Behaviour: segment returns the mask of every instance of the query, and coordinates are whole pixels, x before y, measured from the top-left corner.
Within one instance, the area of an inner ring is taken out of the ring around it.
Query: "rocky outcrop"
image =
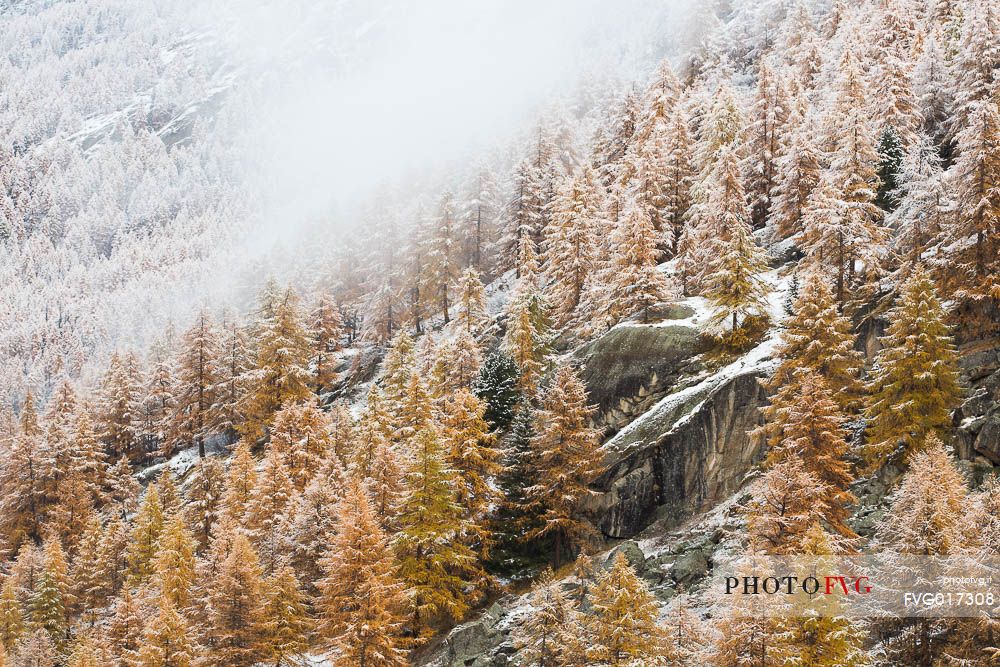
[[[679,400],[670,395],[638,421],[609,442],[606,470],[593,486],[598,492],[585,507],[606,537],[625,538],[636,534],[656,518],[668,525],[677,525],[695,513],[706,510],[738,489],[760,455],[761,441],[747,433],[760,423],[760,408],[766,403],[767,396],[759,381],[764,372],[760,367],[731,377],[711,378],[688,390],[682,390]]]
[[[958,432],[956,446],[957,452],[962,458],[975,461],[980,458],[994,466],[1000,465],[1000,345],[995,341],[968,346],[964,351],[959,362],[968,388],[967,397],[955,415]]]
[[[700,350],[699,331],[693,324],[668,322],[693,317],[694,311],[690,306],[677,305],[655,312],[656,316],[665,317],[669,321],[651,325],[629,323],[613,328],[601,337],[582,347],[573,354],[574,362],[582,367],[581,375],[588,388],[589,400],[598,406],[597,423],[611,432],[616,431],[640,414],[673,387],[681,375],[694,373],[700,367],[696,357]]]

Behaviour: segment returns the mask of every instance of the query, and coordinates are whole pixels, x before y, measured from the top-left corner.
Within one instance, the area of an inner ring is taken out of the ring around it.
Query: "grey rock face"
[[[599,407],[598,423],[615,431],[641,413],[673,386],[680,374],[693,371],[697,365],[692,359],[699,351],[698,329],[685,325],[655,326],[620,326],[579,349],[574,355],[575,361],[583,365],[581,376],[588,388],[589,399]],[[686,309],[674,315],[688,316],[690,308]]]
[[[749,372],[690,395],[685,401],[656,409],[615,443],[620,453],[610,453],[610,466],[593,486],[601,492],[589,501],[586,508],[606,537],[621,538],[633,536],[647,525],[654,516],[675,526],[694,513],[707,509],[739,488],[745,476],[760,456],[762,442],[747,433],[760,423],[759,409],[767,400],[757,372]]]

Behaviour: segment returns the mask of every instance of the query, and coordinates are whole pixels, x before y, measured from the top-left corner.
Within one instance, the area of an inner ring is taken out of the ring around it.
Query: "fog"
[[[504,143],[536,118],[542,106],[577,86],[583,75],[597,71],[630,79],[652,67],[682,5],[664,0],[487,0],[333,1],[280,0],[268,3],[234,0],[215,16],[228,56],[241,66],[243,118],[239,132],[253,189],[263,201],[256,241],[262,245],[285,238],[306,223],[342,224],[382,186],[395,186],[477,160],[484,152]]]

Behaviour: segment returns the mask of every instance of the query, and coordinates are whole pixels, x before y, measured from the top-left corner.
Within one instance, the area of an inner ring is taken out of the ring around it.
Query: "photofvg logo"
[[[719,565],[715,570],[711,584],[713,593],[721,604],[756,615],[780,616],[838,616],[862,618],[955,617],[1000,617],[1000,559],[983,557],[973,554],[943,557],[888,553],[845,556],[745,556]]]
[[[800,580],[797,576],[787,575],[782,577],[774,576],[758,577],[760,576],[727,577],[725,583],[725,594],[730,595],[736,592],[742,595],[752,595],[763,594],[772,595],[779,594],[792,595],[803,593],[810,596],[820,594],[821,589],[823,595],[833,595],[868,594],[872,590],[867,576],[852,577],[836,575],[827,575],[822,577],[808,576]]]

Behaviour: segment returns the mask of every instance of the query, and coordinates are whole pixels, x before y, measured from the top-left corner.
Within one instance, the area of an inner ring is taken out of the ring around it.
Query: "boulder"
[[[698,366],[694,359],[700,350],[699,331],[693,326],[684,324],[652,325],[625,324],[614,328],[604,335],[579,349],[574,355],[575,365],[582,366],[581,376],[587,386],[589,399],[599,407],[597,422],[613,432],[640,414],[674,385],[681,374],[693,372]],[[684,315],[693,311],[689,306],[676,305],[673,314]]]

